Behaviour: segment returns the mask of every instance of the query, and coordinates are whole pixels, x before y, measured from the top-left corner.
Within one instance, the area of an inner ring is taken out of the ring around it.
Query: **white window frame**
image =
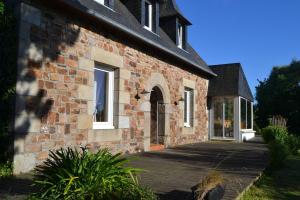
[[[147,17],[145,14],[145,20],[146,22],[146,17],[150,18],[149,19],[149,27],[145,25],[144,24],[144,28],[150,31],[152,31],[153,21],[152,23],[153,18],[152,20],[153,16],[153,6],[151,2],[147,1],[145,1],[145,10],[148,3],[149,8],[149,12]]]
[[[111,10],[113,11],[113,8],[109,7],[109,5],[105,5],[105,0],[93,0],[96,2]]]
[[[109,74],[108,77],[109,77],[108,84],[108,97],[107,101],[108,121],[106,122],[95,122],[93,118],[93,129],[113,129],[115,128],[113,122],[114,108],[113,110],[114,102],[114,70],[110,68],[101,66],[97,66],[93,69],[96,70],[97,70],[105,72]],[[94,98],[93,103],[94,101],[93,108],[95,108],[96,104],[96,85],[94,80]]]
[[[246,101],[246,129],[242,129],[241,126],[241,120],[240,123],[240,129],[243,130],[249,131],[249,130],[253,130],[253,102],[250,101],[242,97],[240,97],[240,104],[239,102],[240,106],[240,111],[239,116],[240,114],[240,121],[241,119],[241,100],[244,99]],[[251,127],[250,129],[247,127],[248,125],[248,107],[247,105],[249,101],[251,104],[251,112],[250,110],[251,114],[251,120],[250,118],[251,122]]]
[[[178,38],[178,47],[182,49],[183,47],[183,27],[179,22],[178,24],[177,30]]]
[[[184,92],[184,97],[188,98],[185,101],[184,99],[184,103],[186,102],[187,103],[186,110],[187,108],[186,113],[186,123],[184,120],[184,127],[189,127],[187,128],[191,127],[191,123],[190,118],[191,120],[191,104],[190,106],[191,102],[191,93],[192,91],[188,89],[185,89]],[[185,105],[184,104],[184,109],[185,109]],[[185,114],[185,110],[184,111],[184,116]],[[184,117],[185,119],[185,116]]]

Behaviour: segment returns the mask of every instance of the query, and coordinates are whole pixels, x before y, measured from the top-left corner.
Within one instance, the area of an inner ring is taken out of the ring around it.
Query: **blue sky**
[[[255,93],[255,86],[258,84],[257,79],[262,80],[268,77],[273,66],[289,64],[294,59],[300,59],[300,0],[176,0],[183,14],[194,24],[189,29],[189,41],[205,61],[209,64],[217,64],[237,62],[241,62],[253,93]]]

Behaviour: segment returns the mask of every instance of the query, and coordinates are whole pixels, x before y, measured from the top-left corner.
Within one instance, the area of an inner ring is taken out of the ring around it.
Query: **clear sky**
[[[273,66],[289,64],[294,59],[300,59],[300,0],[176,0],[183,14],[194,24],[189,29],[189,41],[205,61],[210,65],[237,62],[242,64],[250,86],[255,95],[255,87],[258,83],[256,79],[263,80],[268,77]]]

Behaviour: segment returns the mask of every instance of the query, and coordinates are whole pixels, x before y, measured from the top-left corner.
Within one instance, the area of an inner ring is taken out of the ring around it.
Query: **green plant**
[[[282,143],[286,143],[286,142],[288,139],[288,132],[286,128],[277,126],[269,126],[267,127],[262,129],[262,134],[263,138],[266,143],[269,143],[274,140],[280,141]]]
[[[12,167],[12,163],[8,161],[9,162],[4,163],[0,163],[0,178],[6,178],[12,176],[12,170],[13,172]]]
[[[224,183],[224,179],[222,174],[220,172],[213,170],[208,173],[208,175],[196,186],[195,187],[195,192],[198,200],[199,199],[204,199],[208,192],[213,189],[217,187],[218,185],[222,185]]]
[[[54,152],[50,152],[50,157],[44,163],[44,164],[36,168],[36,174],[34,180],[35,185],[40,188],[40,192],[33,195],[32,199],[36,198],[41,199],[58,199],[83,200],[87,199],[90,200],[130,199],[134,200],[151,199],[155,199],[155,195],[150,191],[138,185],[136,175],[140,170],[123,166],[128,160],[120,157],[120,154],[113,155],[106,150],[101,150],[95,154],[92,153],[83,148],[82,152],[69,148],[67,149],[61,149]]]
[[[277,140],[273,140],[268,144],[270,152],[270,162],[271,166],[270,167],[274,169],[278,169],[282,167],[283,166],[285,161],[289,155],[290,154],[289,147],[285,144]]]
[[[289,147],[289,148],[292,154],[293,153],[295,156],[297,153],[299,149],[300,151],[300,137],[293,135],[289,135],[286,142]]]

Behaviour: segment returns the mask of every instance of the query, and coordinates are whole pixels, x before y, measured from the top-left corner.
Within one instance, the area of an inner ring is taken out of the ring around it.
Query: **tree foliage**
[[[287,119],[287,125],[290,132],[300,135],[300,61],[294,60],[289,66],[274,67],[269,77],[263,81],[260,81],[258,86],[256,88],[256,101],[257,99],[256,112],[257,122],[260,127],[264,127],[268,125],[268,118],[275,115],[279,115]]]
[[[0,136],[0,161],[5,157],[8,149],[9,139],[8,135],[10,122],[12,121],[11,118],[14,112],[14,108],[13,104],[15,95],[16,75],[16,69],[17,71],[16,62],[17,52],[16,21],[14,16],[12,10],[8,8],[4,2],[4,0],[0,0],[0,87]]]

